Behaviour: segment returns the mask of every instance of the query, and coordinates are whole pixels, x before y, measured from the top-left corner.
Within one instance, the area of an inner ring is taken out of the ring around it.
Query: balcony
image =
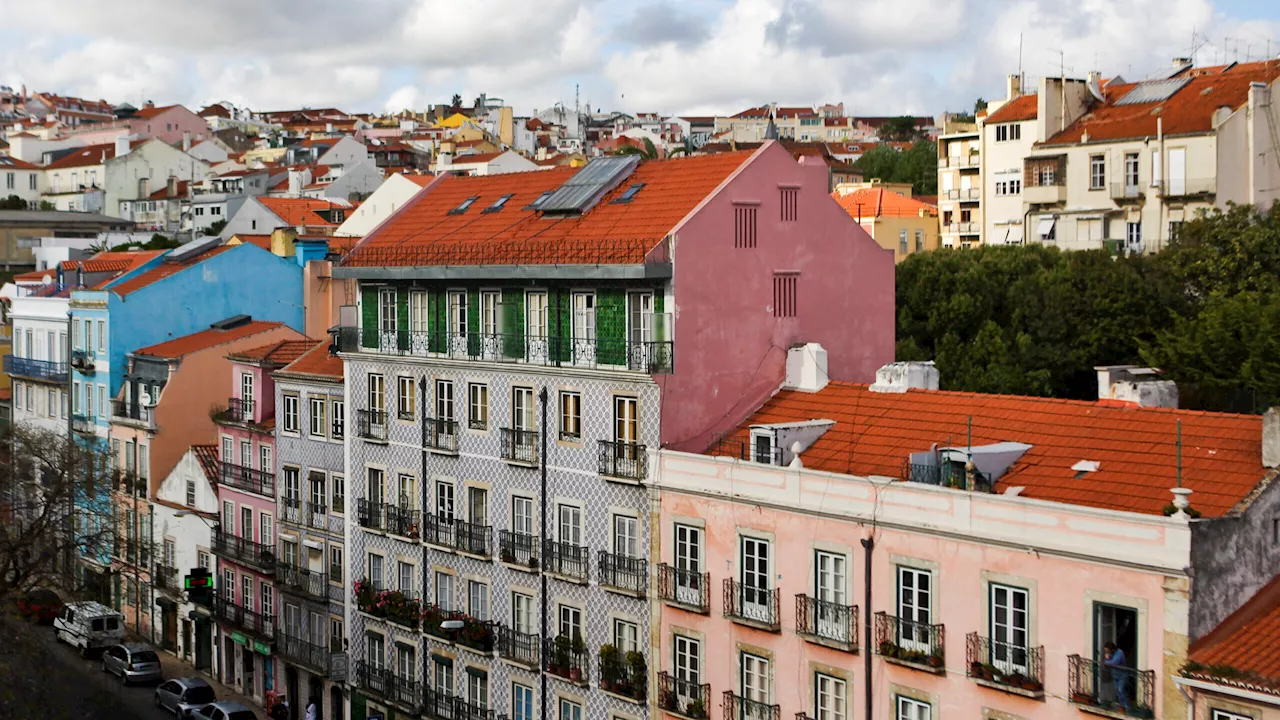
[[[1111,199],[1118,202],[1129,201],[1137,201],[1145,198],[1147,188],[1145,184],[1136,181],[1134,182],[1122,181],[1120,182],[1112,182],[1109,186],[1109,192]]]
[[[981,192],[980,188],[969,187],[971,188],[963,188],[959,190],[959,199],[963,202],[981,201]]]
[[[225,533],[220,530],[215,530],[213,537],[213,550],[214,554],[236,563],[252,567],[266,574],[274,574],[276,561],[274,547]]]
[[[425,421],[426,429],[425,447],[436,454],[457,455],[458,451],[458,422],[451,420],[428,418]]]
[[[386,443],[388,439],[388,432],[387,415],[385,411],[375,410],[356,410],[356,416],[357,436],[368,441],[382,443]]]
[[[68,367],[66,363],[21,358],[11,354],[3,356],[3,371],[11,376],[31,380],[61,384],[65,384],[68,380]]]
[[[72,431],[78,433],[88,435],[95,434],[96,422],[92,416],[81,414],[72,414]]]
[[[422,703],[421,685],[419,681],[398,676],[389,668],[373,665],[364,661],[358,661],[355,668],[356,684],[363,690],[387,702],[409,709],[416,715]]]
[[[693,720],[705,720],[709,717],[710,705],[710,685],[693,682],[678,678],[667,672],[659,672],[658,679],[659,706],[664,712]]]
[[[1067,190],[1065,185],[1057,184],[1048,185],[1026,184],[1023,188],[1023,201],[1030,205],[1048,205],[1065,203],[1067,197]]]
[[[647,595],[648,587],[648,563],[646,559],[600,550],[598,554],[598,582],[602,587],[635,597],[643,597]]]
[[[1216,195],[1216,177],[1208,178],[1184,179],[1174,179],[1166,180],[1158,189],[1159,194],[1165,198],[1183,198],[1212,195]]]
[[[647,663],[642,652],[634,651],[624,653],[611,644],[606,644],[599,649],[599,684],[602,690],[636,703],[643,703],[647,700],[648,678]]]
[[[357,523],[362,527],[371,530],[381,531],[385,530],[385,505],[369,501],[362,498],[357,500]]]
[[[532,535],[504,530],[499,532],[499,549],[501,562],[520,568],[536,572],[539,566],[538,557],[538,538]]]
[[[492,334],[474,333],[457,334],[441,332],[381,331],[375,327],[344,326],[339,329],[338,338],[339,349],[343,352],[366,352],[404,356],[443,358],[491,363],[517,363],[533,365],[624,369],[652,374],[668,374],[673,372],[673,344],[670,340],[582,339],[509,333]]]
[[[543,541],[543,569],[548,573],[568,581],[583,584],[587,584],[589,577],[589,549],[585,547],[548,539]]]
[[[990,493],[994,491],[994,483],[989,473],[967,468],[961,463],[945,462],[938,465],[907,463],[903,466],[902,480],[911,482],[958,489]]]
[[[282,592],[321,602],[327,602],[329,592],[327,574],[293,566],[277,563],[275,571],[275,576],[278,588]]]
[[[798,593],[795,597],[796,603],[796,633],[804,637],[807,641],[848,652],[858,652],[858,606],[838,604]]]
[[[278,628],[275,637],[275,646],[276,652],[287,660],[307,668],[322,677],[332,677],[334,651],[328,647],[313,644],[303,639],[286,634]]]
[[[423,603],[421,612],[422,622],[422,632],[432,635],[446,642],[455,642],[458,632],[444,629],[442,623],[449,620],[457,620],[466,623],[470,618],[464,613],[458,611],[442,609],[439,605]]]
[[[225,462],[221,462],[221,483],[239,490],[273,498],[275,497],[274,473]]]
[[[974,222],[953,222],[945,225],[943,229],[945,233],[959,235],[975,235],[980,233],[982,224]]]
[[[154,587],[164,593],[171,596],[181,596],[184,592],[177,568],[164,565],[156,565],[152,570],[151,575]]]
[[[544,656],[546,660],[546,671],[568,681],[586,686],[589,682],[589,664],[584,641],[580,635],[575,635],[573,639],[563,635],[559,635],[553,639],[548,638],[544,644]]]
[[[499,656],[505,660],[535,670],[540,664],[540,657],[541,643],[538,635],[525,633],[505,626],[498,626],[497,645]]]
[[[370,616],[416,630],[424,616],[422,605],[415,593],[409,590],[376,589],[369,580],[363,579],[354,583],[353,592],[358,610]]]
[[[506,715],[498,713],[494,708],[470,703],[461,697],[455,697],[452,716],[440,720],[506,720]]]
[[[388,504],[383,506],[384,528],[388,533],[413,540],[420,540],[421,532],[421,511],[410,508],[403,508],[396,505]]]
[[[779,705],[773,705],[739,696],[731,691],[724,691],[723,696],[724,720],[780,720],[781,710]]]
[[[631,484],[640,484],[647,478],[647,450],[645,445],[633,443],[601,440],[598,443],[598,474],[603,478],[622,481]]]
[[[454,546],[454,519],[431,514],[427,514],[424,518],[423,537],[424,542],[445,549],[452,550]]]
[[[970,632],[966,638],[966,665],[968,677],[980,685],[1010,693],[1038,699],[1043,697],[1043,647],[1029,648],[983,637],[978,632]]]
[[[482,654],[491,654],[495,649],[498,637],[499,624],[492,621],[482,621],[465,615],[463,619],[464,625],[462,629],[454,632],[454,640],[460,646]]]
[[[916,622],[879,612],[875,614],[876,652],[888,662],[935,674],[945,674],[945,626]]]
[[[457,520],[454,524],[454,546],[459,552],[488,560],[492,558],[492,526]]]
[[[248,610],[221,598],[215,598],[214,607],[214,615],[216,620],[224,625],[236,628],[263,638],[269,642],[275,638],[274,617]]]
[[[112,400],[112,422],[126,423],[146,429],[154,429],[154,423],[152,409],[137,402],[121,399]]]
[[[501,458],[511,464],[532,467],[537,466],[539,457],[539,434],[535,431],[506,428],[500,428]]]
[[[709,598],[710,578],[709,573],[700,573],[664,563],[658,566],[659,578],[659,597],[666,603],[694,613],[709,614]]]
[[[232,397],[227,400],[227,408],[221,412],[217,418],[220,422],[240,424],[253,424],[256,406],[254,398],[242,398]]]
[[[1077,655],[1070,655],[1068,659],[1069,698],[1071,703],[1086,712],[1118,718],[1151,718],[1154,714],[1155,671],[1105,665],[1104,663]]]
[[[780,632],[780,591],[776,588],[771,590],[741,583],[727,577],[723,582],[723,615],[733,622],[769,632]]]

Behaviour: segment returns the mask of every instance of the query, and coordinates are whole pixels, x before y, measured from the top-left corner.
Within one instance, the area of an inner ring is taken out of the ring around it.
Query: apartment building
[[[942,246],[947,248],[970,247],[981,244],[983,219],[982,198],[982,139],[978,124],[953,121],[949,118],[944,120],[943,130],[937,141],[938,153],[938,213]]]
[[[912,197],[910,184],[881,183],[878,179],[867,183],[847,183],[838,186],[832,196],[882,248],[893,251],[895,262],[900,262],[911,254],[935,250],[940,248],[938,208]]]
[[[979,203],[982,223],[980,241],[987,244],[1022,244],[1026,235],[1024,226],[1025,214],[1022,192],[1023,180],[1023,164],[1037,138],[1038,93],[1022,94],[1021,76],[1009,76],[1005,100],[990,102],[985,117],[979,117],[978,128],[983,163],[980,169]]]
[[[360,243],[332,274],[360,282],[360,294],[337,337],[346,369],[348,578],[355,583],[348,604],[353,720],[371,716],[628,718],[649,717],[652,695],[650,529],[654,520],[646,482],[649,450],[662,444],[705,445],[734,414],[740,397],[764,399],[772,388],[752,377],[756,367],[780,372],[787,346],[805,336],[826,336],[855,354],[831,369],[833,376],[863,377],[892,352],[892,262],[827,195],[827,167],[798,161],[773,142],[752,153],[730,153],[651,163],[621,156],[535,173],[438,179]]]
[[[1129,368],[1100,368],[1100,403],[937,391],[933,365],[896,363],[883,369],[873,385],[826,382],[821,347],[795,348],[784,387],[723,441],[702,454],[661,450],[655,459],[654,482],[661,494],[660,522],[654,534],[660,625],[655,645],[659,708],[671,719],[723,716],[821,719],[863,717],[927,720],[956,716],[993,718],[1184,717],[1187,706],[1173,679],[1184,666],[1198,613],[1209,612],[1215,625],[1275,574],[1272,561],[1251,561],[1241,576],[1200,559],[1235,543],[1252,544],[1254,525],[1275,512],[1274,457],[1265,463],[1263,448],[1280,420],[1140,406]]]
[[[345,683],[350,680],[346,638],[347,617],[346,520],[348,513],[344,456],[347,413],[345,408],[342,360],[330,352],[330,341],[306,343],[306,350],[274,372],[277,513],[281,547],[275,577],[281,599],[275,644],[278,686],[297,708],[315,698],[319,718],[338,720],[346,717]]]

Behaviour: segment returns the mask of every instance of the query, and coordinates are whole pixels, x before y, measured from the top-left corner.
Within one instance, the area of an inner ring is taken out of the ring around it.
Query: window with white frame
[[[639,652],[639,629],[636,623],[616,617],[613,622],[613,645],[624,658],[627,652]]]
[[[402,561],[398,561],[397,566],[398,584],[397,589],[408,596],[413,598],[415,585],[414,580],[414,568],[412,564]]]
[[[334,473],[331,477],[331,497],[332,499],[330,508],[331,512],[340,514],[345,512],[345,479],[343,475]]]
[[[385,381],[383,375],[375,373],[369,373],[367,377],[367,395],[369,411],[375,422],[380,422],[384,419],[385,401]]]
[[[455,487],[452,481],[444,480],[437,480],[436,485],[436,517],[439,519],[448,523],[452,523],[455,516]]]
[[[1090,190],[1101,190],[1105,189],[1106,181],[1106,164],[1105,155],[1098,154],[1090,156]]]
[[[769,659],[746,652],[740,652],[740,696],[746,700],[765,705],[771,704],[770,679],[770,663]]]
[[[371,504],[376,507],[384,502],[385,482],[385,473],[382,469],[376,468],[367,468],[366,496]]]
[[[847,684],[845,680],[819,672],[814,674],[814,698],[815,720],[847,720]]]
[[[1140,182],[1139,161],[1139,153],[1126,153],[1124,157],[1124,178],[1126,191],[1132,191],[1138,187]]]
[[[367,663],[377,670],[381,670],[385,668],[386,661],[385,648],[385,638],[380,634],[369,631],[366,635],[366,654],[365,659]]]
[[[490,290],[480,292],[480,320],[481,326],[478,331],[486,338],[496,336],[500,331],[498,311],[501,303],[499,292]]]
[[[1142,227],[1140,222],[1128,222],[1126,225],[1126,239],[1127,245],[1131,248],[1137,248],[1141,246],[1142,240]]]
[[[435,595],[434,597],[435,603],[442,611],[452,611],[454,603],[454,576],[448,573],[437,571],[435,574],[435,581],[434,585]]]
[[[448,314],[450,335],[455,338],[465,338],[468,332],[467,295],[465,291],[455,291],[448,292]]]
[[[282,413],[282,431],[290,433],[297,433],[299,430],[299,396],[285,393],[282,397],[283,410]]]
[[[468,383],[468,427],[472,429],[481,430],[487,429],[488,423],[488,386],[483,383]]]
[[[413,336],[412,344],[416,346],[422,343],[428,332],[428,317],[429,313],[428,292],[420,290],[414,290],[409,292],[409,329]]]
[[[990,658],[986,660],[1005,673],[1017,672],[1026,675],[1028,671],[1029,635],[1029,599],[1027,589],[992,583],[989,587]]]
[[[383,564],[384,560],[382,556],[374,553],[369,553],[367,557],[367,566],[370,583],[373,589],[378,590],[382,590],[386,589],[385,579],[383,572]]]
[[[327,401],[323,396],[318,398],[309,398],[309,433],[311,437],[322,438],[326,437],[326,417]]]
[[[612,525],[612,545],[614,554],[629,558],[639,558],[639,522],[636,517],[622,514],[614,514]]]
[[[928,570],[904,566],[897,566],[897,591],[899,622],[900,645],[909,649],[929,654],[932,650],[931,615],[932,573]]]
[[[343,400],[332,400],[330,409],[331,421],[331,438],[334,440],[340,440],[344,439],[345,433],[345,409]]]
[[[532,634],[534,630],[535,617],[534,608],[534,598],[529,595],[514,591],[511,594],[511,615],[512,625],[517,632]]]
[[[572,391],[560,391],[560,416],[559,439],[563,441],[581,441],[581,393]]]
[[[931,704],[903,696],[896,696],[896,720],[931,720]]]
[[[489,618],[489,585],[472,580],[468,582],[468,614],[478,620],[486,622]]]
[[[1211,708],[1211,720],[1253,720],[1248,716],[1239,714],[1216,708]]]
[[[576,505],[568,504],[559,504],[557,508],[557,538],[559,542],[579,548],[582,544],[582,509]]]
[[[454,685],[453,678],[453,664],[450,659],[433,655],[433,672],[432,677],[434,686],[437,694],[446,697],[452,697]]]
[[[741,588],[741,611],[745,617],[767,620],[773,617],[770,569],[771,557],[770,541],[760,538],[740,536],[739,577]]]
[[[559,698],[558,703],[558,720],[582,720],[583,714],[583,710],[582,706],[579,702],[566,698]]]
[[[674,675],[682,686],[691,689],[701,684],[701,669],[700,642],[696,639],[675,633],[673,637],[673,661]]]
[[[515,386],[512,390],[512,427],[518,431],[532,431],[536,429],[534,414],[533,388]]]
[[[590,344],[594,342],[596,329],[595,325],[596,319],[595,311],[596,305],[596,297],[594,292],[574,292],[571,299],[572,311],[572,338],[575,345],[575,358],[590,352]]]
[[[488,673],[484,671],[468,668],[467,677],[467,702],[473,706],[482,709],[487,709],[489,705],[489,684]]]
[[[416,396],[413,377],[399,376],[397,380],[397,417],[402,420],[413,420],[416,416]]]
[[[455,417],[454,410],[454,384],[452,380],[442,379],[437,379],[435,383],[436,413],[436,419],[442,421],[453,421]]]
[[[513,495],[511,499],[512,508],[511,519],[511,531],[518,534],[533,535],[533,499],[525,496]]]
[[[535,708],[534,689],[515,681],[512,685],[511,720],[535,720],[537,713]]]
[[[417,676],[415,650],[412,646],[400,643],[396,643],[396,673],[399,678],[414,678]]]

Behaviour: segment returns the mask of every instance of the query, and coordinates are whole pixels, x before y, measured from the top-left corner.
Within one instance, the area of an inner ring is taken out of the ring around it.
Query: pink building
[[[219,482],[220,525],[214,534],[213,550],[218,559],[218,597],[215,603],[215,619],[219,626],[222,681],[263,703],[275,688],[274,663],[271,654],[274,640],[277,596],[275,583],[277,522],[275,495],[275,393],[272,372],[314,346],[314,341],[301,341],[301,335],[291,332],[290,336],[253,348],[231,353],[231,386],[225,409],[215,417],[221,463]]]
[[[1212,534],[1253,533],[1234,516],[1245,502],[1272,503],[1260,417],[1146,408],[1113,397],[1096,403],[938,391],[933,365],[897,363],[882,370],[872,386],[826,381],[822,349],[812,345],[791,350],[786,385],[706,455],[660,450],[653,478],[661,494],[660,522],[652,553],[658,569],[657,699],[666,717],[696,717],[933,720],[959,718],[1185,717],[1187,705],[1171,679],[1185,665],[1196,605],[1232,608],[1206,588],[1225,584],[1228,573],[1193,567],[1196,547],[1222,541]]]
[[[180,105],[157,107],[149,103],[127,119],[131,134],[150,138],[154,137],[170,144],[183,143],[184,137],[195,143],[212,136],[206,119]]]

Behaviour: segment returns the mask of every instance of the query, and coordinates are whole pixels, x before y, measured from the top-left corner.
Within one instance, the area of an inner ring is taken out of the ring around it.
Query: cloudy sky
[[[1060,61],[1075,76],[1093,69],[1131,79],[1146,77],[1197,46],[1199,64],[1280,54],[1280,2],[1265,0],[490,0],[229,0],[201,3],[156,0],[63,0],[47,3],[0,0],[0,84],[138,104],[145,99],[197,108],[223,99],[258,110],[334,106],[351,111],[396,110],[447,101],[456,91],[469,101],[481,92],[503,98],[523,113],[559,102],[571,105],[577,83],[583,100],[595,107],[668,113],[732,112],[769,101],[800,105],[843,101],[853,114],[929,113],[971,108],[974,98],[1002,96],[1005,76],[1020,67],[1030,78],[1057,73]]]

